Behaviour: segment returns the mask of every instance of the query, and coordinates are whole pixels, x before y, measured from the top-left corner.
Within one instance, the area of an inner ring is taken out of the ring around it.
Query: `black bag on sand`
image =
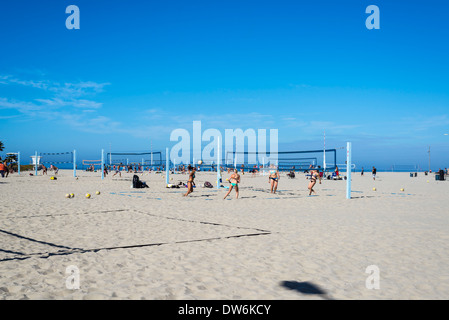
[[[134,175],[133,178],[133,188],[149,188],[146,184],[145,182],[140,181],[138,176],[136,175]]]
[[[138,188],[138,186],[137,186],[139,181],[139,177],[136,175],[134,175],[133,178],[133,182],[132,184],[133,188]]]

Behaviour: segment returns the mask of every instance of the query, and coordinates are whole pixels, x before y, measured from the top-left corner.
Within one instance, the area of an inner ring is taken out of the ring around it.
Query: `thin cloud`
[[[47,80],[25,80],[9,75],[0,75],[0,85],[21,86],[25,88],[39,89],[45,94],[51,96],[43,98],[35,98],[30,101],[16,100],[9,97],[0,97],[0,109],[15,110],[30,120],[36,118],[49,120],[58,119],[62,119],[72,126],[79,128],[94,126],[98,130],[113,129],[119,125],[110,119],[100,116],[95,116],[94,113],[103,107],[103,103],[90,99],[105,90],[109,83],[99,83],[91,81],[75,83],[68,82],[63,84],[55,81]],[[79,110],[89,110],[79,114]]]
[[[42,107],[31,102],[20,101],[12,100],[5,98],[1,98],[0,96],[0,109],[11,109],[19,111],[21,113],[26,114],[37,111],[42,110]]]
[[[423,131],[438,127],[447,126],[449,125],[449,116],[445,114],[441,115],[429,116],[409,117],[401,119],[401,123],[406,125],[406,127],[414,131]]]
[[[107,83],[83,82],[78,83],[66,83],[63,85],[56,84],[48,89],[55,93],[57,97],[72,99],[81,97],[89,95],[93,95],[104,92],[104,88],[111,84]]]
[[[92,94],[97,94],[105,91],[103,89],[111,83],[98,83],[91,81],[75,83],[60,83],[55,81],[45,80],[25,80],[19,79],[10,75],[0,75],[0,83],[7,85],[18,85],[45,90],[53,93],[56,97],[73,99]]]
[[[11,116],[0,116],[0,120],[9,119],[16,118],[20,116],[18,115],[13,115]]]
[[[96,101],[81,99],[77,99],[65,100],[58,98],[54,98],[50,99],[35,99],[35,100],[48,107],[56,108],[60,108],[70,106],[75,108],[90,109],[98,109],[102,107],[102,103],[96,102]]]

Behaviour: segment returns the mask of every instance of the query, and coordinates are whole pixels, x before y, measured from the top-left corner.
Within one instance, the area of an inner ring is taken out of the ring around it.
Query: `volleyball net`
[[[74,153],[73,151],[71,152],[51,153],[39,153],[40,159],[40,163],[42,164],[57,165],[61,165],[68,164],[73,165],[75,161],[74,160]]]
[[[419,171],[419,167],[418,165],[402,164],[396,164],[391,166],[391,171],[394,172],[417,172]]]
[[[102,160],[82,160],[82,165],[84,170],[91,170],[92,168],[95,170],[101,169],[102,164]]]
[[[116,165],[125,166],[138,166],[144,169],[154,168],[162,166],[163,162],[162,157],[162,152],[159,151],[155,152],[108,152],[105,161],[108,165],[112,166]]]
[[[46,167],[54,165],[53,166],[59,169],[73,169],[73,174],[75,178],[76,175],[76,150],[67,152],[47,153],[42,153],[36,154],[34,158],[38,159],[36,169],[36,175],[37,173],[37,167],[40,165],[45,165]],[[36,160],[34,160],[34,161],[36,165]]]
[[[280,171],[306,171],[310,169],[334,170],[337,165],[337,149],[330,149],[325,151],[321,150],[289,151],[272,152],[268,154],[263,154],[255,152],[243,152],[227,151],[224,158],[223,167],[230,168],[242,169],[246,171],[256,170],[264,172],[271,167],[276,167]]]

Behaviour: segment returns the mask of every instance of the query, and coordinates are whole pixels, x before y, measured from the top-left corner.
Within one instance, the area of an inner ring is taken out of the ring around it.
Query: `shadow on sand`
[[[287,281],[283,281],[279,284],[283,287],[290,290],[296,291],[302,294],[309,295],[316,295],[320,296],[324,299],[329,300],[334,300],[330,297],[329,297],[327,292],[316,285],[312,283],[308,282]]]

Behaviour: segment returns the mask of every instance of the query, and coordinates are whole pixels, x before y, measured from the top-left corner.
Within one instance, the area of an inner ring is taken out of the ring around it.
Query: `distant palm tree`
[[[4,146],[3,142],[0,141],[0,151],[3,151],[4,150]],[[2,158],[0,155],[0,160],[1,162]]]
[[[17,162],[18,158],[17,155],[13,154],[8,154],[4,160],[7,163],[13,163]]]

